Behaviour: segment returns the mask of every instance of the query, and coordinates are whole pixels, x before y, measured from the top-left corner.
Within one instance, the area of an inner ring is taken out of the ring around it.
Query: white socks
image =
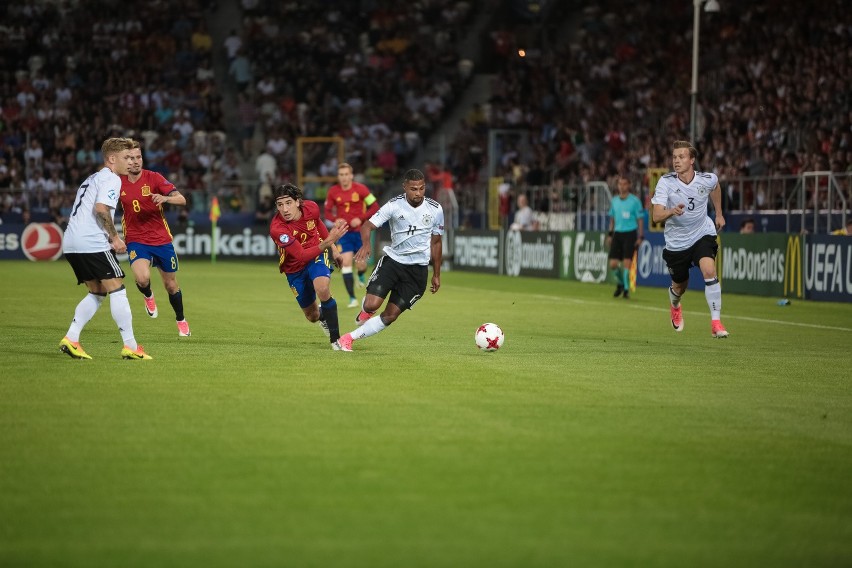
[[[681,300],[681,296],[675,294],[672,287],[669,287],[668,292],[670,300],[671,305],[676,308],[679,306]]]
[[[84,327],[93,317],[99,308],[105,297],[90,292],[80,301],[75,310],[74,317],[66,335],[72,342],[79,342],[81,332]]]
[[[123,287],[118,290],[114,291],[109,294],[110,298],[110,305],[112,316],[119,329],[124,345],[135,351],[138,347],[134,335],[132,325],[132,313],[127,296],[126,289]]]
[[[370,318],[364,325],[356,329],[350,333],[351,337],[355,340],[360,339],[374,335],[384,330],[387,326],[382,321],[381,316]]]
[[[711,315],[711,320],[719,320],[722,306],[721,293],[721,286],[717,279],[705,281],[705,296]]]

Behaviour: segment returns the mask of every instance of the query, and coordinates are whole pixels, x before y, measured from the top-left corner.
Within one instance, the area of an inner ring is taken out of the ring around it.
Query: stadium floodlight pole
[[[700,8],[706,1],[705,12],[717,12],[721,9],[717,0],[693,0],[694,10],[693,33],[692,74],[691,86],[690,129],[690,141],[695,145],[696,127],[696,110],[698,87],[699,36],[700,24]]]

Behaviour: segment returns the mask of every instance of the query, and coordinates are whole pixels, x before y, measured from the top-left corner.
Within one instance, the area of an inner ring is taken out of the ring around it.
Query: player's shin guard
[[[671,286],[670,286],[668,290],[669,299],[670,299],[671,306],[677,308],[680,304],[681,299],[681,295],[676,294]]]
[[[74,317],[66,335],[72,342],[79,342],[82,330],[98,310],[106,295],[96,294],[89,292],[78,304],[75,310]]]
[[[330,335],[330,340],[332,343],[338,340],[340,336],[340,332],[339,325],[337,305],[335,300],[332,296],[328,301],[321,301],[321,317],[326,324]]]
[[[356,297],[354,291],[354,277],[352,271],[352,267],[341,267],[341,271],[346,289],[349,295],[349,297],[354,299]]]
[[[153,294],[152,290],[151,289],[150,280],[143,288],[137,281],[136,285],[137,289],[147,298],[150,298]]]
[[[711,315],[711,320],[719,320],[720,318],[722,304],[721,295],[721,286],[717,277],[710,280],[705,280],[705,296]]]
[[[181,321],[185,319],[184,314],[184,310],[182,300],[182,292],[180,289],[174,294],[169,294],[169,300],[172,307],[175,312],[177,321]]]
[[[349,333],[353,339],[360,339],[374,335],[382,331],[387,327],[383,322],[381,317],[372,317],[364,325]]]
[[[127,297],[126,288],[122,285],[119,289],[109,293],[111,313],[114,320],[119,329],[124,345],[135,351],[138,346],[134,336],[132,325],[132,312]]]

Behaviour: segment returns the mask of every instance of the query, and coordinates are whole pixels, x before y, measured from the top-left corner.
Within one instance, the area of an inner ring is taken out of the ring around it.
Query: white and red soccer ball
[[[477,347],[483,351],[496,351],[503,345],[505,338],[503,331],[497,324],[491,323],[484,323],[475,331],[475,342]]]

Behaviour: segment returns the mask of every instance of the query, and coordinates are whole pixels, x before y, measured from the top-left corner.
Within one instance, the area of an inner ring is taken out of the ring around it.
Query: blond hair
[[[349,163],[345,162],[341,162],[337,167],[338,171],[343,168],[347,168],[351,171],[350,172],[354,173],[354,169]]]
[[[130,138],[113,137],[104,141],[101,150],[104,160],[105,160],[111,155],[115,154],[138,147],[138,143]]]

